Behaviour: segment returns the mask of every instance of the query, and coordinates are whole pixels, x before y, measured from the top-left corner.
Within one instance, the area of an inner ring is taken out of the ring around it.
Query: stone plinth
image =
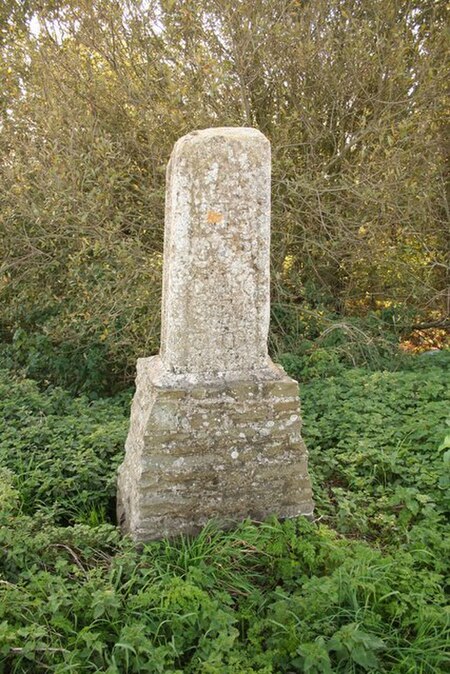
[[[311,489],[307,472],[306,452],[300,433],[301,425],[297,383],[275,366],[240,379],[229,378],[202,380],[167,373],[159,357],[139,359],[136,392],[132,407],[130,432],[127,441],[125,462],[120,470],[118,516],[124,530],[131,532],[136,540],[154,539],[184,533],[194,533],[211,518],[225,524],[250,517],[260,521],[273,512],[283,518],[312,513]]]
[[[191,133],[177,142],[170,161],[167,176],[161,351],[158,357],[140,359],[125,459],[119,471],[118,514],[120,525],[139,542],[184,533],[194,533],[211,518],[225,525],[248,517],[260,520],[271,514],[286,517],[312,513],[313,507],[304,446],[300,433],[301,424],[297,384],[269,360],[267,349],[269,314],[270,183],[270,144],[256,129],[220,128]]]

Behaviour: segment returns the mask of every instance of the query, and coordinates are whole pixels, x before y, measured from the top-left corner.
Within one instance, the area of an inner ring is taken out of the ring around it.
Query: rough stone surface
[[[271,362],[266,351],[269,316],[270,181],[270,144],[258,130],[243,128],[216,128],[192,133],[177,141],[168,167],[167,182],[161,355],[139,360],[125,459],[119,471],[118,515],[121,525],[137,542],[196,531],[212,517],[225,525],[249,516],[259,520],[274,512],[281,517],[311,514],[313,508],[305,448],[300,435],[301,423],[297,383]]]
[[[267,337],[269,325],[270,237],[270,143],[258,130],[246,128],[220,128],[194,132],[180,139],[175,145],[167,172],[167,188],[161,348],[161,357],[169,370],[178,373],[191,373],[252,370],[263,367],[267,360]]]

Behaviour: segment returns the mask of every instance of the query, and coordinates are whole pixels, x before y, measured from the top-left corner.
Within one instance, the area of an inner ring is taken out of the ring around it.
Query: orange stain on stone
[[[210,224],[216,224],[222,221],[224,216],[220,213],[213,211],[208,211],[207,218],[207,222]]]

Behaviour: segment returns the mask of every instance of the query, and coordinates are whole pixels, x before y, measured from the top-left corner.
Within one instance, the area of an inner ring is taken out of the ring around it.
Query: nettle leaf
[[[378,666],[378,660],[375,651],[385,648],[385,644],[382,639],[373,634],[364,631],[360,629],[358,623],[350,623],[340,628],[329,641],[328,646],[328,651],[335,651],[339,661],[352,661],[366,669],[372,669]]]
[[[352,649],[350,653],[352,660],[356,663],[362,666],[365,670],[376,668],[378,665],[378,659],[374,653],[370,650],[366,649],[362,643],[360,644],[356,644]]]
[[[332,674],[331,662],[325,642],[324,637],[320,637],[314,642],[308,642],[301,645],[297,650],[298,654],[302,657],[302,662],[297,663],[303,667],[303,671],[307,674]]]
[[[347,653],[346,647],[340,638],[339,632],[332,636],[328,643],[328,651],[330,652],[335,651],[339,659],[344,658]]]
[[[376,650],[385,649],[385,644],[383,640],[375,635],[361,631],[357,633],[361,642],[366,648],[370,648]]]

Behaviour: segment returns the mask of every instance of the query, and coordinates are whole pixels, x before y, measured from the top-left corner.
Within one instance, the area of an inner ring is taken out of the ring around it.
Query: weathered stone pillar
[[[120,524],[137,542],[196,531],[212,517],[224,524],[249,517],[260,520],[273,513],[283,518],[312,513],[313,507],[305,447],[300,434],[301,424],[297,383],[271,362],[267,352],[269,312],[270,188],[270,143],[259,131],[249,128],[215,128],[191,133],[177,141],[168,166],[166,204],[161,355],[138,360],[136,387],[124,462],[119,470],[118,513]]]

